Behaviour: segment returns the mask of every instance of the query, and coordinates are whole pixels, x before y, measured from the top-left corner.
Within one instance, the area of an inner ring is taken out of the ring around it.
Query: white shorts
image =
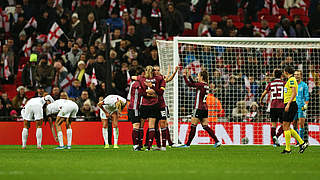
[[[59,112],[57,116],[65,118],[76,118],[77,113],[79,108],[78,107],[76,104],[70,104],[66,105],[62,106],[62,107]]]
[[[30,105],[28,106],[24,109],[22,109],[21,114],[24,120],[31,121],[39,120],[43,119],[43,110],[41,106],[39,105]]]
[[[117,109],[111,108],[106,107],[108,106],[103,105],[104,109],[111,115],[112,113],[117,112]],[[107,119],[106,115],[102,109],[100,109],[100,118],[103,119]]]

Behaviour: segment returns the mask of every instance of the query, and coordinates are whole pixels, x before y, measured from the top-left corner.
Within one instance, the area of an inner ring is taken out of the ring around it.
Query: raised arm
[[[165,81],[168,82],[172,81],[172,80],[175,76],[179,68],[179,66],[176,66],[174,73],[170,76],[170,71],[168,68],[168,73],[166,78]],[[169,66],[170,68],[170,65]]]

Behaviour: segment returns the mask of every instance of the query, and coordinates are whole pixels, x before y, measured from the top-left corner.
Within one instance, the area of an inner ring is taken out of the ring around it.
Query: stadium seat
[[[182,35],[182,36],[193,37],[198,36],[197,32],[193,29],[185,29]]]
[[[307,26],[309,22],[309,17],[307,16],[300,16],[301,21],[303,22],[305,26]]]
[[[211,15],[210,18],[211,16],[211,21],[220,22],[221,21],[221,17],[218,15]]]
[[[297,9],[299,8],[293,8],[295,9],[291,9],[290,12],[290,16],[299,15],[305,16],[306,14],[305,10],[301,8]]]
[[[237,29],[241,29],[244,25],[244,23],[240,22],[235,22],[233,23],[234,25]]]
[[[198,23],[194,23],[194,27],[192,28],[196,31],[194,32],[198,32],[198,28],[200,24],[200,22],[196,22]]]
[[[255,27],[260,28],[261,27],[261,23],[259,22],[252,22],[252,25]]]
[[[279,17],[271,15],[267,15],[262,18],[263,19],[264,19],[268,21],[270,23],[271,22],[276,23],[280,22],[280,21]]]
[[[286,9],[282,8],[279,8],[279,15],[283,16],[288,17],[288,13]]]
[[[233,23],[238,22],[240,22],[240,17],[236,15],[229,15],[228,18],[232,19]]]
[[[265,8],[262,9],[257,13],[259,17],[260,16],[269,15],[270,13],[269,9]]]

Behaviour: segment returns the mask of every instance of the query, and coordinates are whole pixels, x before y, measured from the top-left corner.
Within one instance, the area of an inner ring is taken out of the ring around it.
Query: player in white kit
[[[57,134],[59,143],[59,146],[55,149],[65,149],[63,141],[63,134],[61,129],[61,125],[63,121],[66,121],[67,137],[67,145],[66,149],[71,149],[72,138],[71,119],[75,119],[78,111],[78,105],[74,102],[70,100],[64,99],[59,99],[52,103],[47,106],[47,115],[52,115],[57,114],[57,116],[55,124],[57,130]]]
[[[41,145],[42,137],[42,132],[43,112],[43,107],[47,104],[54,102],[53,98],[49,95],[44,96],[46,97],[38,97],[30,99],[25,106],[24,109],[21,110],[21,114],[24,121],[24,127],[22,131],[22,149],[26,149],[26,145],[28,136],[28,131],[30,127],[30,122],[31,122],[35,121],[36,123],[37,131],[36,129],[37,148],[39,149],[43,149]]]
[[[107,122],[108,124],[108,119],[111,115],[113,129],[114,139],[114,148],[119,148],[118,143],[118,138],[119,134],[118,123],[119,112],[121,112],[124,108],[126,104],[126,99],[122,98],[121,96],[115,95],[109,95],[97,104],[100,109],[100,117],[102,121],[103,125],[102,134],[103,132],[103,136],[105,143],[105,147],[103,148],[109,148]]]

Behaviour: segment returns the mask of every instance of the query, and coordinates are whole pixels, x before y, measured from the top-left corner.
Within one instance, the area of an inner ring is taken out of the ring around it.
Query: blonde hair
[[[147,66],[145,70],[145,78],[152,78],[153,76],[153,67],[151,66]]]
[[[123,102],[119,100],[119,102],[118,100],[115,104],[116,108],[120,113],[122,111],[122,107],[126,104],[124,103]]]

